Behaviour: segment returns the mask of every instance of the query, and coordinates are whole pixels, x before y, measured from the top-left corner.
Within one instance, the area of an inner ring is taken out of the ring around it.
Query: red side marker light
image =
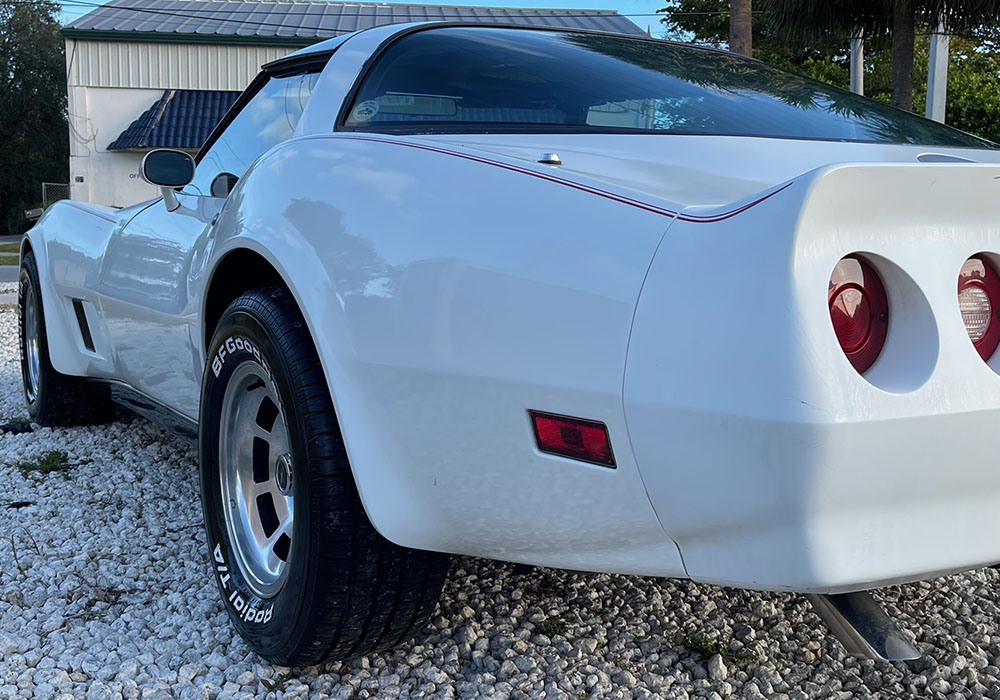
[[[540,451],[591,463],[614,468],[615,463],[606,426],[600,422],[533,411],[529,411],[538,447]]]

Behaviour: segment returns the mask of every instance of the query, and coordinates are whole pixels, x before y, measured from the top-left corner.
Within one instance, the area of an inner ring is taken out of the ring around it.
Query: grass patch
[[[17,465],[22,474],[26,476],[33,471],[45,475],[56,473],[60,473],[64,479],[69,480],[69,470],[73,467],[92,462],[90,458],[81,460],[77,463],[70,463],[66,451],[50,450],[34,461],[28,461],[22,462]]]
[[[20,242],[13,242],[9,243],[4,243],[0,244],[0,253],[8,253],[19,254],[20,250]]]
[[[62,473],[67,479],[69,466],[67,452],[53,450],[45,453],[35,461],[25,461],[18,464],[18,468],[21,470],[22,474],[26,475],[30,472],[38,472],[44,475],[56,472]]]
[[[19,257],[15,255],[16,256],[4,255],[0,255],[0,265],[13,266],[19,265]]]
[[[562,580],[557,576],[547,570],[537,569],[535,574],[528,579],[523,589],[525,593],[537,598],[562,597],[566,592],[566,588]]]
[[[558,635],[564,637],[572,620],[568,614],[564,614],[551,617],[536,625],[535,630],[538,634],[551,638]]]
[[[288,677],[278,673],[273,680],[264,679],[260,679],[261,685],[269,692],[279,692],[284,690]]]
[[[677,645],[689,652],[696,654],[703,660],[707,660],[718,653],[726,662],[738,664],[752,662],[757,662],[759,658],[756,652],[750,649],[745,649],[741,651],[733,651],[727,644],[702,636],[684,635],[677,640]]]

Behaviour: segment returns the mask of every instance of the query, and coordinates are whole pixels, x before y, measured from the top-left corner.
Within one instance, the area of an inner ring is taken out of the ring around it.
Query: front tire
[[[33,252],[27,252],[21,261],[18,289],[18,315],[19,343],[23,391],[31,421],[43,426],[72,426],[105,422],[112,414],[111,402],[99,386],[88,383],[84,378],[62,374],[54,369],[49,359],[48,342],[37,264]]]
[[[222,316],[210,347],[201,398],[200,460],[203,504],[212,568],[227,611],[238,632],[259,655],[279,665],[304,666],[361,655],[396,645],[421,631],[439,596],[450,557],[404,548],[383,539],[368,520],[357,492],[319,358],[300,313],[287,290],[275,287],[248,292],[234,301]]]

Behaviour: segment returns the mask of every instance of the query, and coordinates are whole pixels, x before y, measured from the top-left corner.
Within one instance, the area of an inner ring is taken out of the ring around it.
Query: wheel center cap
[[[290,495],[292,484],[292,466],[290,454],[283,454],[276,459],[275,468],[275,480],[278,491],[283,495],[287,496]]]

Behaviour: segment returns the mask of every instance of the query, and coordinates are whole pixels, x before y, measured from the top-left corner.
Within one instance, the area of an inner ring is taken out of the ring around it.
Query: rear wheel
[[[238,632],[258,654],[277,664],[299,666],[355,656],[387,648],[414,636],[424,626],[439,596],[450,557],[446,555],[406,549],[384,539],[374,530],[360,502],[316,350],[294,301],[282,287],[251,291],[236,299],[223,314],[211,344],[202,392],[200,452],[203,504],[213,569],[228,613]]]
[[[49,359],[48,344],[37,266],[33,252],[24,255],[21,265],[18,290],[19,338],[23,391],[31,420],[43,426],[67,426],[97,423],[107,420],[112,414],[111,402],[102,388],[89,383],[83,378],[62,374],[54,369]]]

